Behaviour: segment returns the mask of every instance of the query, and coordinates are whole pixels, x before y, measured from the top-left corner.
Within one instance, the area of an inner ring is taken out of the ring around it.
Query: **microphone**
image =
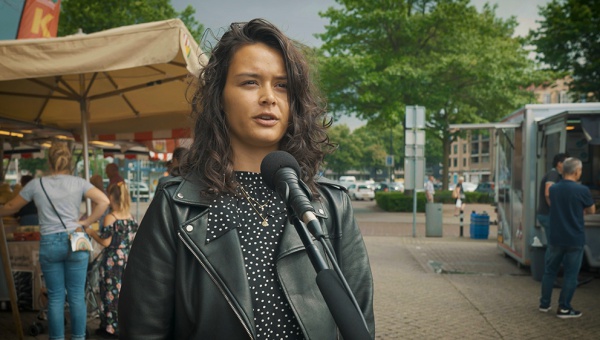
[[[261,174],[264,182],[271,189],[277,192],[284,202],[297,215],[290,217],[305,247],[308,256],[317,274],[316,281],[320,291],[344,339],[353,340],[361,340],[372,339],[360,307],[357,302],[341,271],[329,249],[319,222],[314,213],[315,211],[309,199],[310,192],[305,184],[299,178],[300,168],[298,163],[292,155],[283,151],[275,151],[268,154],[261,163]],[[335,270],[330,269],[327,265],[302,224],[301,217],[310,232],[321,242],[333,265]]]
[[[324,236],[323,235],[320,224],[314,213],[315,211],[309,199],[309,190],[305,183],[299,179],[300,167],[295,158],[290,154],[284,151],[275,151],[268,154],[261,163],[261,173],[264,183],[271,189],[277,192],[284,201],[307,226],[310,232],[318,239]]]

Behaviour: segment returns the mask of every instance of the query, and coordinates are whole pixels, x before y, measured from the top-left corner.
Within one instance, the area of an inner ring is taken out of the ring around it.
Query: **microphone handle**
[[[307,252],[309,258],[314,268],[317,273],[329,268],[315,244],[313,242],[306,228],[297,216],[293,216],[292,221],[299,236]]]
[[[331,269],[327,269],[318,273],[316,280],[318,286],[337,325],[340,332],[345,340],[371,340],[372,338],[365,324],[361,313],[355,308],[335,272]]]

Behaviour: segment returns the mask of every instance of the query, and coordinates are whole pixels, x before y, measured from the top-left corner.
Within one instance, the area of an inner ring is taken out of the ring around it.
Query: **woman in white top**
[[[72,154],[65,142],[54,142],[49,151],[49,158],[50,175],[32,180],[19,194],[0,209],[0,216],[12,215],[33,199],[38,210],[41,234],[39,259],[48,294],[48,319],[50,339],[64,339],[64,308],[66,291],[70,310],[72,340],[85,340],[86,324],[86,306],[84,296],[84,290],[89,259],[89,252],[85,251],[72,252],[68,235],[76,230],[81,231],[97,220],[108,207],[109,201],[104,193],[82,178],[70,175]],[[90,198],[95,206],[89,217],[79,220],[80,205],[83,198]]]

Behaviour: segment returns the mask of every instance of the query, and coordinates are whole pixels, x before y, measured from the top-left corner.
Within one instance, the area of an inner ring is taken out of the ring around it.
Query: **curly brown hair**
[[[297,45],[272,24],[262,19],[255,19],[245,23],[232,23],[213,49],[208,63],[202,70],[192,101],[192,115],[195,121],[193,130],[194,138],[185,163],[181,168],[183,176],[196,175],[209,188],[204,194],[235,193],[237,184],[233,166],[233,156],[226,119],[221,107],[222,97],[230,64],[234,55],[241,47],[252,44],[262,43],[277,50],[282,54],[287,74],[288,96],[290,108],[290,119],[287,131],[279,143],[279,150],[289,152],[298,162],[301,169],[300,177],[309,187],[313,193],[318,196],[315,178],[325,155],[333,148],[325,131],[331,124],[331,120],[327,118],[324,103],[311,79],[311,71],[306,58]]]

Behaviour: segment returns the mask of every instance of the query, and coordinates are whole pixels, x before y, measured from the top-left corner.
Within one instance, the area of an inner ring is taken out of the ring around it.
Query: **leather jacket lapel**
[[[195,213],[195,209],[191,208],[187,213],[179,216],[187,216],[187,221],[181,221],[179,229],[180,236],[194,255],[218,286],[232,306],[242,315],[241,317],[255,335],[255,330],[253,308],[249,286],[245,272],[243,256],[236,229],[230,227],[230,231],[207,243],[207,219],[210,200],[199,197],[200,187],[193,185],[184,185],[185,180],[176,191],[173,197],[177,201],[186,205],[202,207],[199,213]]]

